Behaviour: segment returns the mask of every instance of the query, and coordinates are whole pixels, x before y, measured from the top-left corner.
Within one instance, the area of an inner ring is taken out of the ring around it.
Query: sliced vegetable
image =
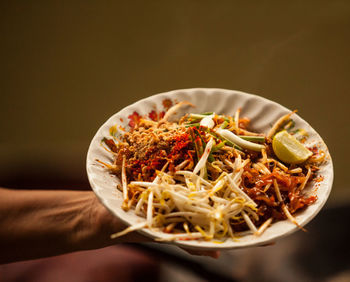
[[[210,115],[203,118],[200,123],[200,126],[204,126],[209,128],[213,128],[215,126],[215,122],[213,120],[214,114],[212,115]]]
[[[214,140],[212,139],[210,139],[205,148],[204,152],[202,156],[195,167],[193,171],[194,174],[197,174],[202,167],[204,167],[210,152],[212,147],[214,143]]]
[[[260,151],[266,147],[263,145],[254,143],[243,139],[236,135],[232,132],[228,130],[224,129],[218,128],[215,132],[224,138],[241,147],[245,149],[256,151]]]
[[[240,135],[236,135],[239,137],[243,139],[248,141],[261,143],[265,142],[265,137],[263,136],[254,136]]]
[[[297,164],[305,162],[308,158],[312,156],[312,152],[309,150],[292,135],[287,132],[288,131],[283,130],[276,134],[273,139],[272,145],[274,152],[279,159],[284,162],[290,164]]]

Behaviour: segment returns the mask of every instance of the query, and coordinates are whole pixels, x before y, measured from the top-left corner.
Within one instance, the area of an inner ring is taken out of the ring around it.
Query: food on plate
[[[316,175],[320,164],[325,160],[325,153],[315,147],[307,148],[304,144],[308,134],[302,129],[295,130],[291,112],[279,119],[267,134],[250,131],[250,121],[247,117],[241,118],[241,108],[231,116],[208,112],[199,114],[195,113],[186,114],[176,121],[170,121],[181,108],[190,104],[184,101],[168,108],[167,112],[159,113],[152,112],[148,117],[139,115],[135,112],[129,116],[129,131],[115,126],[110,130],[111,136],[104,138],[102,143],[113,157],[112,164],[97,160],[122,181],[117,188],[122,192],[124,201],[122,207],[126,211],[130,209],[145,220],[111,236],[117,237],[138,229],[147,228],[159,230],[170,235],[158,240],[211,240],[219,243],[228,238],[236,239],[246,234],[260,235],[274,222],[287,219],[302,228],[292,215],[317,201],[316,196],[305,192],[304,188]]]

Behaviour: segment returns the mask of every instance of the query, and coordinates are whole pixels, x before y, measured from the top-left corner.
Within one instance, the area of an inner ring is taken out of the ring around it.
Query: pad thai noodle
[[[239,109],[231,116],[209,112],[198,114],[191,113],[185,115],[175,122],[170,120],[180,108],[190,103],[181,102],[172,107],[164,114],[155,115],[153,119],[137,116],[130,124],[130,131],[112,129],[110,137],[104,138],[102,144],[113,155],[113,164],[97,160],[122,181],[117,188],[122,192],[124,201],[122,207],[126,211],[130,209],[145,220],[122,231],[112,235],[112,239],[137,229],[146,228],[169,233],[165,240],[223,240],[229,238],[235,239],[246,234],[260,235],[274,222],[287,219],[301,228],[293,216],[296,212],[317,201],[316,196],[305,193],[304,188],[314,178],[319,164],[324,160],[324,153],[317,149],[310,148],[310,157],[301,164],[285,164],[277,158],[271,145],[273,136],[281,130],[286,130],[303,142],[307,136],[303,130],[293,130],[292,112],[280,118],[266,134],[249,131],[249,118],[241,118]]]

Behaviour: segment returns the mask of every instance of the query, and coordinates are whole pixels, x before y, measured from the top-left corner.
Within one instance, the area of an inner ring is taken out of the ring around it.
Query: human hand
[[[62,190],[58,191],[42,190],[15,190],[0,188],[0,247],[1,251],[0,258],[0,263],[6,263],[23,260],[52,256],[76,251],[100,248],[122,242],[147,242],[151,240],[135,231],[118,239],[111,239],[110,235],[125,229],[126,227],[118,218],[113,215],[101,204],[92,191],[72,191]],[[188,251],[197,255],[207,255],[215,257],[215,253]]]

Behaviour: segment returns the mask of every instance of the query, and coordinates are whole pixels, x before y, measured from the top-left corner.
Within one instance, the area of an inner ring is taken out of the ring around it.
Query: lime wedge
[[[287,131],[284,130],[277,133],[274,137],[272,143],[273,150],[277,157],[282,161],[289,164],[298,164],[303,162],[307,160],[313,153],[307,149],[304,145],[297,140],[294,136],[290,135]]]

